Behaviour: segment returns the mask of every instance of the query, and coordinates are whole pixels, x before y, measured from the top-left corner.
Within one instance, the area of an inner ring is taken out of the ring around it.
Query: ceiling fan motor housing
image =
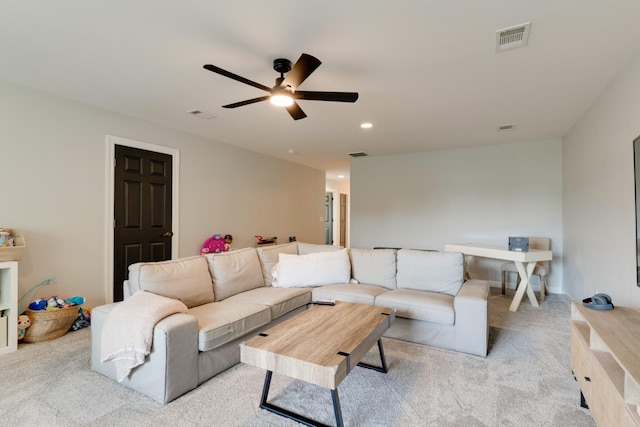
[[[291,70],[292,66],[292,62],[290,60],[283,58],[278,58],[273,61],[273,67],[275,71],[282,74],[287,73]]]

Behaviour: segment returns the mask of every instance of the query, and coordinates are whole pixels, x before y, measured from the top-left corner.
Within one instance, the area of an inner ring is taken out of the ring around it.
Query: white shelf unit
[[[0,317],[0,355],[16,351],[17,349],[17,340],[18,292],[18,261],[0,261],[0,313],[3,317]]]

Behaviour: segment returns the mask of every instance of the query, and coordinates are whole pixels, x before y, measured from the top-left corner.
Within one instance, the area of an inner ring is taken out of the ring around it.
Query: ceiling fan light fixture
[[[276,106],[287,107],[293,105],[293,99],[291,96],[282,94],[273,94],[275,95],[271,95],[270,100],[271,104],[276,105]]]
[[[210,64],[206,64],[202,67],[209,71],[262,90],[269,93],[262,96],[221,106],[225,108],[236,108],[268,100],[275,105],[284,107],[294,121],[308,117],[295,100],[343,102],[354,103],[358,98],[358,92],[297,91],[298,86],[304,81],[321,65],[321,61],[304,52],[292,67],[290,60],[279,58],[274,61],[274,70],[281,75],[276,80],[275,86],[269,87]]]

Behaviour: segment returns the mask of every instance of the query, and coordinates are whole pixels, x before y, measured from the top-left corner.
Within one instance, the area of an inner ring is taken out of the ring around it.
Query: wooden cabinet
[[[17,332],[18,300],[17,296],[18,288],[18,261],[5,261],[0,263],[0,355],[18,350],[17,349]]]
[[[637,334],[640,329],[640,310],[622,307],[617,307],[613,310],[601,311],[587,309],[577,302],[572,302],[571,344],[572,348],[572,368],[581,391],[595,421],[598,426],[611,426],[640,427],[640,416],[637,411],[640,404],[640,340]]]

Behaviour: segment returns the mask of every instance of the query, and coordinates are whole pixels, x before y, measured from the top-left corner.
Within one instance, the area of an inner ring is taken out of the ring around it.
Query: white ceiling
[[[562,137],[614,77],[640,49],[640,0],[503,0],[305,1],[287,0],[203,1],[189,0],[0,0],[0,78],[237,146],[326,170],[329,179],[341,174],[348,176],[350,152],[364,151],[371,156]],[[304,91],[357,91],[361,95],[355,104],[311,101],[299,101],[308,117],[294,122],[287,112],[264,102],[235,109],[222,109],[222,105],[266,94],[259,90],[202,69],[207,62],[271,87],[278,76],[272,68],[273,58],[284,57],[295,61],[304,51],[324,62],[299,88]],[[531,21],[529,45],[495,54],[495,30]],[[203,120],[186,113],[194,108],[213,114],[215,119]],[[496,132],[502,124],[515,124],[514,131]],[[373,128],[365,131],[358,126],[365,121],[373,122]]]

